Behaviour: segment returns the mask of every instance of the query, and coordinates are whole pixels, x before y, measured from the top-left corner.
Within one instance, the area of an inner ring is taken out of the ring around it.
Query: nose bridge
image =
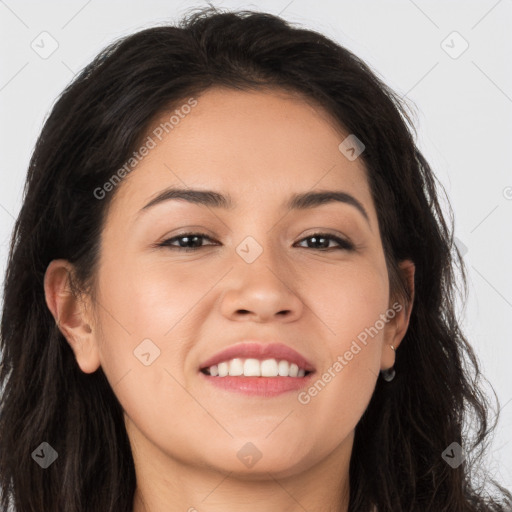
[[[288,319],[295,318],[301,311],[301,301],[293,287],[293,277],[291,271],[281,253],[282,248],[275,230],[262,230],[246,235],[235,248],[237,254],[234,262],[234,266],[223,301],[222,309],[225,316],[232,317],[244,313],[250,313],[262,321],[272,318],[279,313],[286,313]]]
[[[255,198],[250,204],[246,203],[239,211],[236,220],[232,225],[233,245],[236,254],[235,265],[243,271],[245,281],[256,277],[256,283],[266,281],[268,285],[272,281],[278,280],[282,287],[284,283],[293,286],[287,281],[294,278],[290,274],[293,270],[286,260],[286,248],[283,244],[283,238],[282,231],[284,227],[282,220],[282,212],[261,208],[261,202],[258,208]],[[272,209],[273,205],[268,207]]]
[[[257,231],[253,230],[240,241],[236,247],[235,250],[242,262],[249,266],[249,272],[252,268],[258,275],[266,274],[272,270],[274,274],[279,273],[286,268],[285,260],[283,254],[283,247],[281,247],[281,240],[276,229],[266,229],[264,225],[262,229]],[[282,279],[286,278],[283,275]]]

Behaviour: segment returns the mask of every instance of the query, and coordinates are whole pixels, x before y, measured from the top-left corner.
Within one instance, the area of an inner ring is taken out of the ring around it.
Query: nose
[[[304,304],[300,297],[297,288],[298,281],[293,272],[277,254],[266,248],[254,262],[248,263],[241,258],[235,261],[235,266],[229,274],[225,284],[226,288],[222,299],[221,310],[223,315],[231,320],[244,321],[250,321],[261,323],[276,320],[283,322],[291,322],[296,320],[303,314]]]

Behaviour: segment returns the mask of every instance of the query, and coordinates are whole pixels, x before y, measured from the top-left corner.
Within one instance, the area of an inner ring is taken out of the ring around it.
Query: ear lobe
[[[91,373],[97,370],[100,365],[99,356],[96,341],[87,312],[87,304],[73,293],[69,281],[73,271],[73,266],[67,260],[59,259],[51,261],[45,273],[44,286],[46,303],[54,318],[60,330],[73,350],[77,362],[84,373]]]

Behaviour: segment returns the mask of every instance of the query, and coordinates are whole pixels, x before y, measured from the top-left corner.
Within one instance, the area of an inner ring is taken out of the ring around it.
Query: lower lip
[[[308,385],[314,373],[313,371],[304,377],[247,377],[243,376],[239,377],[224,377],[212,376],[199,372],[201,376],[205,378],[211,384],[225,390],[236,392],[246,395],[253,396],[273,397],[281,394],[287,392],[299,390]]]

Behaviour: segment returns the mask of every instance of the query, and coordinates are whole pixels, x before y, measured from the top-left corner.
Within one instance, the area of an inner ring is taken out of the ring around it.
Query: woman
[[[11,502],[15,511],[114,512],[300,510],[339,511],[506,511],[512,496],[496,482],[494,497],[474,484],[471,461],[490,431],[487,404],[470,371],[478,375],[478,363],[454,316],[454,256],[465,278],[462,260],[441,212],[434,174],[414,143],[411,121],[398,97],[353,54],[316,32],[295,28],[269,13],[223,12],[210,8],[189,15],[178,27],[150,28],[118,41],[101,53],[64,91],[45,124],[30,163],[23,205],[15,226],[6,276],[1,330],[3,359],[0,428],[0,477],[3,509]],[[465,434],[463,419],[468,412],[474,413],[479,428],[474,439]]]

